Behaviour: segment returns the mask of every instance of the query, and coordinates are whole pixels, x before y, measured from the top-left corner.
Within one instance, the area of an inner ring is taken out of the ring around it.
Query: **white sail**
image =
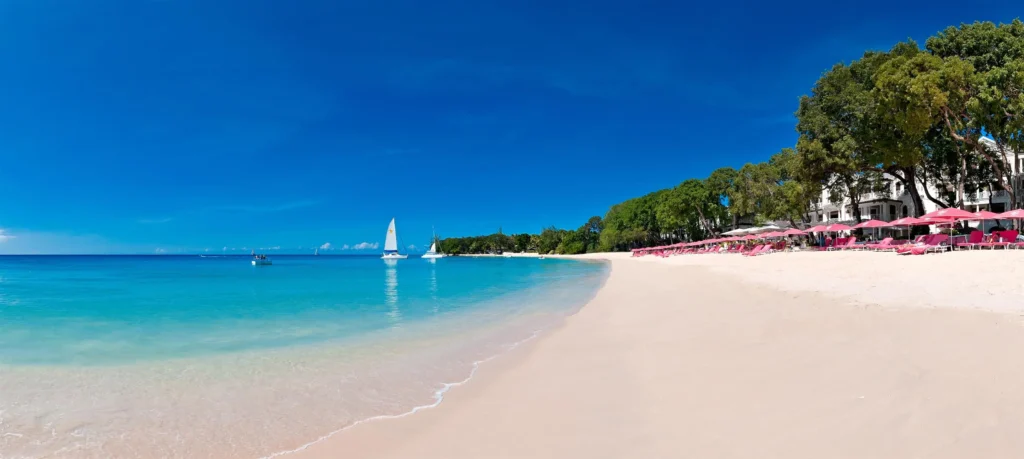
[[[398,248],[395,221],[396,220],[392,219],[389,225],[385,243],[384,248],[384,253],[393,252],[397,252]]]
[[[432,243],[428,252],[426,253],[436,253],[436,243]]]

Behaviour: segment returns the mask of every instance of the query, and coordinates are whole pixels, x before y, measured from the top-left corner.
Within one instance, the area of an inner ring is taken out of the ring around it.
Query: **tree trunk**
[[[1006,169],[1006,175],[1009,186],[1006,187],[1010,197],[1010,209],[1006,210],[1012,210],[1017,208],[1016,190],[1013,179],[1014,169],[1018,162],[1018,152],[1014,150],[1014,163]],[[1002,158],[1006,157],[1005,145],[997,140],[996,143]]]
[[[860,223],[862,218],[861,211],[859,206],[860,202],[860,191],[859,187],[854,187],[850,186],[850,181],[847,185],[847,190],[849,197],[851,205],[851,211],[853,215],[854,219],[856,223]]]
[[[958,180],[957,199],[957,207],[961,208],[965,207],[966,199],[965,182],[967,175],[966,157],[961,150],[960,155],[961,160],[960,175],[960,180]],[[957,145],[958,151],[960,150],[958,143]]]
[[[952,207],[947,203],[942,201],[935,197],[933,197],[928,189],[926,177],[923,176],[918,178],[925,192],[926,197],[932,202],[941,208],[947,208]]]
[[[915,168],[904,168],[902,171],[906,180],[905,184],[911,196],[914,209],[912,215],[914,217],[919,217],[924,214],[924,205],[923,200],[917,187],[916,172]]]

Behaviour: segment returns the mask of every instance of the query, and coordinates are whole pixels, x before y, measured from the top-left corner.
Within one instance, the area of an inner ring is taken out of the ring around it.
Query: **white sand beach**
[[[290,456],[301,458],[668,458],[691,457],[738,458],[1018,458],[1024,451],[1024,367],[1018,354],[1024,349],[1024,251],[973,252],[902,258],[890,253],[791,253],[752,258],[735,255],[702,255],[630,259],[628,254],[586,256],[611,259],[611,276],[593,300],[560,328],[484,365],[467,384],[452,389],[440,405],[402,418],[362,423]]]

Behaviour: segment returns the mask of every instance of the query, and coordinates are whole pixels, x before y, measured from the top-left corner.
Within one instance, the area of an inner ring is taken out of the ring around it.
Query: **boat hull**
[[[407,255],[397,254],[386,254],[381,256],[381,258],[386,260],[393,259],[405,259],[409,257]]]
[[[263,266],[272,265],[272,261],[270,260],[252,260],[251,263],[254,266]]]
[[[444,254],[440,254],[436,253],[432,254],[428,253],[423,255],[422,254],[422,258],[427,259],[435,259],[444,258],[445,256]]]

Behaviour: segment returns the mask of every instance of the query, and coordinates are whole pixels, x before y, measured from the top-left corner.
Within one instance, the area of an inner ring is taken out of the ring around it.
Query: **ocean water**
[[[470,377],[478,364],[542,333],[582,306],[598,289],[608,272],[604,264],[562,260],[449,258],[433,261],[414,258],[387,262],[374,257],[278,256],[271,267],[250,267],[248,257],[152,256],[0,256],[0,457],[267,457],[293,450],[366,419],[404,415],[439,402],[448,388]]]

